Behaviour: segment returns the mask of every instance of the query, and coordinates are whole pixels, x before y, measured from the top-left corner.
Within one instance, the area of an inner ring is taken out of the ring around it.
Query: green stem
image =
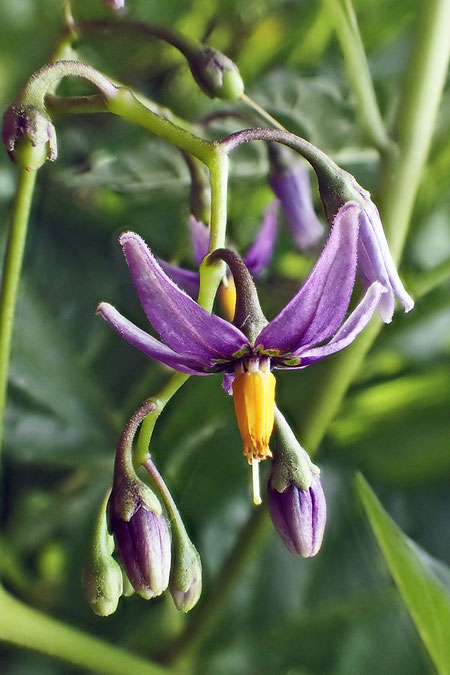
[[[429,150],[433,131],[448,68],[450,49],[450,2],[446,0],[431,0],[425,3],[419,3],[420,13],[417,19],[417,39],[411,50],[411,55],[407,71],[405,84],[397,116],[394,132],[399,151],[391,157],[386,157],[381,173],[383,177],[380,195],[380,208],[394,258],[398,260],[401,254],[418,189]]]
[[[392,148],[392,142],[387,133],[378,105],[374,88],[355,13],[350,0],[344,0],[344,7],[342,0],[324,0],[325,5],[331,15],[343,55],[348,76],[356,101],[361,119],[368,134],[377,148],[383,152]]]
[[[4,412],[5,407],[12,337],[18,290],[23,259],[29,216],[37,172],[20,169],[15,199],[13,204],[11,220],[3,271],[0,299],[0,449],[2,445]]]
[[[107,675],[122,675],[126,673],[139,673],[139,675],[162,675],[167,672],[163,667],[149,662],[118,647],[105,642],[44,614],[22,603],[0,587],[0,639],[21,647],[26,647],[62,660],[91,671]]]
[[[109,111],[133,123],[143,127],[181,149],[193,155],[205,163],[210,169],[216,160],[218,144],[214,142],[206,141],[197,137],[153,112],[139,101],[127,88],[119,87],[113,95],[107,98],[106,106]]]
[[[382,184],[378,199],[389,244],[397,263],[400,259],[409,225],[411,215],[430,144],[445,80],[450,52],[450,2],[446,0],[433,0],[422,7],[422,16],[418,17],[416,38],[397,117],[396,126],[398,130],[398,154],[386,156],[381,167]],[[303,418],[302,439],[308,451],[316,451],[354,378],[360,369],[366,355],[377,337],[382,325],[375,317],[354,344],[333,359],[326,370],[323,387],[318,388],[318,395],[311,400]]]

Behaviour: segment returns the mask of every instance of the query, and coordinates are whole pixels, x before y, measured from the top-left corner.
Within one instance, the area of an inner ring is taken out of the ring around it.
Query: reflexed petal
[[[360,208],[356,203],[348,202],[338,211],[326,246],[308,278],[300,290],[276,318],[269,323],[256,340],[256,346],[261,345],[267,349],[278,349],[282,352],[295,352],[301,347],[320,343],[332,336],[341,324],[347,311],[354,283],[356,264],[356,253],[358,229],[358,219]]]
[[[405,311],[409,311],[414,307],[414,302],[404,288],[399,276],[388,246],[377,208],[370,199],[366,199],[364,211],[361,212],[359,220],[360,224],[360,230],[358,248],[358,268],[365,283],[369,285],[375,281],[382,283],[388,291],[381,300],[379,308],[381,317],[385,323],[389,323],[392,319],[394,308],[394,293],[398,297],[405,307]]]
[[[159,361],[181,372],[189,374],[202,375],[209,374],[203,371],[212,364],[211,360],[202,361],[198,358],[181,356],[135,325],[130,321],[121,315],[113,306],[108,303],[101,303],[97,309],[97,313],[110,323],[121,336],[123,338],[135,347],[150,357]]]
[[[160,259],[158,259],[159,264],[167,275],[183,290],[192,298],[196,299],[199,293],[200,279],[199,273],[194,271],[184,269]]]
[[[252,245],[243,258],[244,262],[252,275],[253,276],[259,275],[261,271],[268,266],[272,258],[274,246],[276,240],[278,223],[277,220],[277,213],[279,204],[278,200],[274,200],[269,205],[265,213],[263,223]]]
[[[163,271],[141,237],[134,233],[126,232],[120,239],[142,306],[147,316],[165,344],[183,357],[197,356],[202,362],[209,362],[213,359],[230,359],[234,353],[249,343],[243,333],[233,325],[216,316],[211,315],[175,285],[174,283]]]
[[[301,357],[300,367],[304,367],[341,350],[349,345],[367,325],[384,294],[386,294],[386,289],[378,282],[374,282],[366,292],[364,297],[342,326],[330,342],[325,345],[304,350],[301,349],[295,354]]]
[[[190,230],[193,256],[194,261],[198,267],[206,255],[207,255],[209,246],[210,230],[202,221],[198,221],[192,214],[189,219],[188,224]]]
[[[298,246],[303,250],[310,248],[316,245],[323,235],[324,227],[314,212],[308,167],[304,162],[298,162],[291,167],[275,174],[270,179],[271,187],[280,201],[293,237]]]

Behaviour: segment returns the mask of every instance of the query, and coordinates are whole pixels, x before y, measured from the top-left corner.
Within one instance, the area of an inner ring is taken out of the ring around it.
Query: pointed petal
[[[309,173],[306,163],[297,161],[293,166],[273,175],[270,179],[270,184],[275,194],[280,201],[288,223],[293,238],[301,250],[305,250],[314,247],[323,236],[324,227],[315,214],[312,198]]]
[[[261,345],[267,349],[278,349],[283,353],[296,351],[301,347],[320,343],[332,336],[343,321],[349,305],[355,278],[359,207],[356,203],[348,202],[337,213],[329,238],[321,255],[304,285],[278,316],[269,323],[256,340],[256,346]]]
[[[233,353],[249,343],[243,333],[233,325],[214,315],[211,315],[180,289],[174,283],[164,272],[141,237],[135,233],[127,232],[122,235],[120,239],[130,271],[145,313],[165,344],[183,357],[197,356],[202,362],[209,362],[213,359],[231,359]]]
[[[368,323],[372,317],[381,299],[386,293],[386,289],[378,282],[374,282],[367,290],[362,300],[344,323],[330,342],[325,345],[304,350],[301,349],[295,354],[301,358],[300,367],[304,367],[313,363],[329,355],[336,353],[351,344]]]
[[[277,213],[279,204],[278,200],[273,200],[269,205],[265,213],[263,223],[252,245],[243,258],[243,260],[250,272],[252,276],[257,276],[265,268],[270,264],[273,254],[274,245],[276,240],[278,224],[277,219]]]
[[[187,270],[158,258],[158,262],[166,274],[183,290],[191,297],[195,300],[198,296],[200,283],[200,277],[198,272]]]
[[[379,308],[381,317],[386,324],[391,322],[394,309],[394,293],[403,304],[406,312],[410,311],[414,306],[414,302],[403,287],[389,249],[378,211],[375,205],[370,199],[366,199],[365,207],[359,217],[360,229],[358,248],[358,267],[364,282],[368,286],[375,281],[379,281],[388,291],[381,300]]]
[[[198,375],[204,375],[209,374],[203,371],[212,364],[208,362],[203,362],[199,359],[182,357],[136,326],[130,321],[121,315],[113,306],[108,303],[102,302],[96,312],[112,325],[115,330],[128,342],[151,358],[155,359],[183,373]]]
[[[191,238],[191,242],[194,262],[199,267],[204,257],[207,255],[209,246],[210,230],[202,221],[198,221],[195,217],[191,215],[188,222]]]

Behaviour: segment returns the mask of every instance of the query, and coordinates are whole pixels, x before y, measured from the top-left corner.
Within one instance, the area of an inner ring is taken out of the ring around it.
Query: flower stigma
[[[270,359],[266,357],[258,358],[252,357],[239,361],[235,366],[235,377],[232,387],[237,421],[243,443],[243,451],[252,469],[254,504],[261,504],[259,485],[259,462],[267,457],[272,457],[272,453],[269,447],[269,443],[274,424],[275,389],[276,381],[270,369]]]

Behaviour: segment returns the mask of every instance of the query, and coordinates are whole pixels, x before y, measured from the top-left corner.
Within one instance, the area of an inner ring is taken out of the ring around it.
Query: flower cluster
[[[120,241],[141,304],[159,339],[132,323],[109,303],[101,302],[97,311],[127,342],[148,356],[184,374],[202,376],[222,374],[224,388],[233,398],[238,427],[242,438],[244,454],[252,468],[254,504],[260,504],[259,467],[261,460],[273,459],[267,489],[267,504],[273,524],[289,551],[304,557],[314,556],[320,548],[325,528],[326,504],[319,471],[299,443],[275,403],[276,385],[275,370],[301,370],[349,346],[366,326],[377,308],[384,322],[391,322],[396,294],[408,312],[414,303],[403,288],[388,248],[377,209],[366,192],[355,183],[350,191],[354,198],[343,200],[330,220],[331,232],[308,278],[278,315],[268,322],[262,311],[253,277],[271,260],[277,229],[276,202],[269,206],[256,240],[243,259],[230,249],[218,249],[208,255],[209,232],[204,224],[190,217],[194,260],[209,265],[223,260],[227,266],[225,285],[234,289],[227,320],[206,311],[194,299],[199,287],[199,273],[185,271],[156,258],[141,237],[132,231],[121,234]],[[110,527],[124,569],[135,590],[146,598],[159,594],[169,586],[177,608],[187,612],[197,601],[201,587],[201,568],[198,554],[189,539],[169,492],[150,459],[144,464],[154,479],[176,526],[176,560],[171,562],[171,546],[167,520],[156,497],[133,473],[131,455],[120,452],[116,461],[115,478],[108,509]],[[299,245],[310,246],[322,236],[322,226],[315,216],[303,167],[272,176],[272,182]],[[349,314],[357,273],[366,289],[363,296]],[[291,208],[300,193],[304,196],[303,205]],[[276,428],[276,442],[271,450],[270,440]],[[331,205],[324,200],[325,210],[329,215]]]

